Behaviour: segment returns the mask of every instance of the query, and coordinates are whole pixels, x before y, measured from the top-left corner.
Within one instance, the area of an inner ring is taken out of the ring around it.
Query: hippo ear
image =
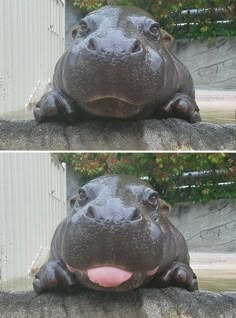
[[[171,47],[172,44],[174,40],[173,36],[172,36],[166,31],[162,29],[161,30],[161,37],[162,41],[168,48]]]
[[[68,203],[68,208],[69,212],[73,211],[73,209],[78,198],[78,194],[74,194],[76,195],[71,196],[67,199]]]
[[[75,39],[76,38],[79,31],[79,26],[74,26],[71,30],[71,36],[74,41]]]
[[[169,212],[171,208],[171,206],[165,201],[161,199],[159,199],[160,205],[160,214],[165,215],[167,215]]]

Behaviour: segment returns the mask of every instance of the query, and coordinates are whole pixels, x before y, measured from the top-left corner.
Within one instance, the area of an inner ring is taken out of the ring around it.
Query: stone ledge
[[[236,69],[236,37],[215,37],[211,39],[203,41],[184,39],[175,40],[173,44],[172,50],[189,70],[193,78],[194,84],[196,88],[209,89],[217,89],[221,90],[226,89],[230,89],[235,91],[236,83],[236,79],[235,75]]]
[[[33,120],[23,121],[12,121],[0,120],[0,150],[87,150],[146,150],[171,150],[175,151],[180,150],[236,150],[236,132],[235,125],[231,124],[217,125],[204,122],[194,124],[190,124],[182,120],[170,118],[172,119],[158,120],[154,119],[135,121],[128,121],[104,119],[87,120],[81,121],[73,126],[54,122],[38,124]]]
[[[182,289],[173,288],[159,289],[141,289],[127,293],[106,293],[83,290],[76,294],[70,295],[50,293],[46,293],[38,296],[32,291],[24,292],[0,292],[0,318],[54,318],[75,318],[73,317],[82,318],[107,318],[105,317],[114,318],[177,318],[213,318],[218,317],[231,318],[235,317],[236,307],[236,292],[215,293],[207,291],[199,291],[192,293]]]

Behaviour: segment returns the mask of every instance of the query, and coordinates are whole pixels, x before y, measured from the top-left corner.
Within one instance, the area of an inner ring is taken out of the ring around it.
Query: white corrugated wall
[[[0,156],[0,288],[2,283],[17,278],[27,277],[27,272],[31,267],[32,262],[35,258],[41,247],[45,248],[50,246],[51,239],[56,227],[66,214],[66,172],[62,165],[49,153],[2,153]]]
[[[59,0],[0,0],[0,115],[25,108],[36,91],[42,89],[52,77],[54,68],[57,61],[64,51],[65,39],[65,1]]]

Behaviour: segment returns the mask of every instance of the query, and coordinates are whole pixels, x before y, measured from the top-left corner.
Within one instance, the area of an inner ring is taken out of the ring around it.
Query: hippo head
[[[79,282],[92,289],[121,291],[139,287],[149,278],[157,272],[163,256],[163,234],[159,225],[160,209],[160,202],[157,192],[149,185],[138,178],[127,176],[103,176],[92,181],[80,188],[77,201],[72,212],[67,218],[64,233],[61,239],[61,257],[70,271],[75,273]]]
[[[171,80],[165,76],[165,66],[167,59],[172,63],[167,49],[163,42],[159,23],[147,12],[134,7],[120,7],[106,6],[89,14],[81,20],[78,28],[73,30],[74,41],[67,54],[67,67],[63,74],[63,84],[68,95],[72,97],[85,111],[95,115],[104,117],[131,118],[145,111],[145,112],[157,102],[162,104],[167,98],[167,90],[170,97],[173,90]]]

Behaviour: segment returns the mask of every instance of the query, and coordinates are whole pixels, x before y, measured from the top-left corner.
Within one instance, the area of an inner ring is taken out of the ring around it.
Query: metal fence
[[[49,80],[52,76],[55,64],[59,56],[64,52],[65,14],[65,1],[59,0],[0,0],[0,115],[6,113],[23,109],[31,102],[35,95],[39,95],[45,88]]]
[[[15,279],[26,277],[28,272],[32,266],[32,261],[35,260],[37,253],[44,251],[50,246],[51,239],[56,227],[66,214],[66,172],[62,165],[51,155],[47,153],[2,153],[0,156],[0,289],[9,287]]]
[[[229,6],[228,7],[226,3],[224,8],[220,6],[216,7],[215,6],[202,8],[194,8],[182,10],[180,9],[174,12],[170,12],[167,16],[163,18],[161,22],[162,26],[172,34],[176,38],[180,37],[181,38],[190,37],[194,35],[194,38],[196,38],[196,34],[199,36],[205,33],[209,36],[231,36],[235,35],[236,21],[236,5]]]

